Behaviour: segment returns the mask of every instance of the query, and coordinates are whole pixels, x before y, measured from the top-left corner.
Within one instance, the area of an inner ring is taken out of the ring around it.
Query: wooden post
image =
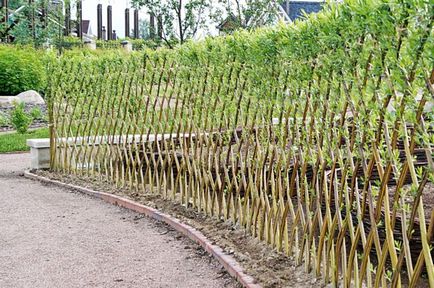
[[[78,0],[77,3],[77,38],[78,36],[81,40],[83,38],[82,23],[82,0]]]
[[[112,30],[113,32],[112,25],[112,6],[110,5],[108,6],[107,7],[107,41],[112,40]]]
[[[97,7],[97,39],[99,40],[103,39],[102,30],[102,4],[98,4]]]
[[[139,39],[139,20],[138,9],[135,9],[134,12],[134,37],[135,39]]]
[[[126,8],[125,11],[125,38],[129,38],[130,36],[130,13],[128,8]]]

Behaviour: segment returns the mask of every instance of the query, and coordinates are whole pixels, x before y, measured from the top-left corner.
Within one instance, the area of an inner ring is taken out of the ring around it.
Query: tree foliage
[[[7,45],[0,45],[0,95],[15,95],[27,90],[35,90],[39,92],[44,88],[46,76],[46,73],[44,65],[44,56],[41,52],[31,48],[26,48],[20,47],[18,50],[16,46]]]
[[[171,41],[176,39],[180,44],[184,43],[187,39],[193,38],[200,29],[206,27],[206,21],[205,14],[211,6],[211,0],[133,0],[134,3],[139,6],[145,7],[154,18],[156,22],[156,30],[160,31],[156,34],[170,46],[172,46]]]
[[[277,18],[277,5],[276,1],[270,0],[249,0],[245,1],[235,0],[218,0],[218,5],[216,5],[213,15],[215,20],[221,23],[230,17],[236,24],[235,28],[240,28],[249,29],[256,28],[276,22]]]
[[[61,2],[55,4],[51,1],[45,0],[36,0],[32,3],[24,0],[9,0],[9,8],[12,12],[8,24],[3,23],[0,27],[0,38],[8,38],[8,40],[18,44],[40,46],[48,42],[53,42],[61,35],[64,21]],[[69,1],[65,1],[67,4]]]
[[[235,25],[234,30],[241,28],[249,29],[258,27],[275,22],[277,16],[276,1],[270,0],[250,0],[243,2],[239,0],[220,0],[216,1],[206,0],[132,0],[136,5],[146,8],[149,13],[155,16],[155,30],[161,30],[156,35],[172,47],[173,40],[182,44],[187,40],[195,37],[199,31],[209,32],[228,19],[233,18]]]

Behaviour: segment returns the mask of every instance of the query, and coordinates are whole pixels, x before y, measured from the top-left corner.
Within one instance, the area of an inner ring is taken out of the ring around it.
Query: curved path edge
[[[161,212],[153,208],[113,194],[101,192],[75,185],[65,183],[35,174],[28,170],[24,172],[24,176],[27,178],[45,183],[52,184],[57,186],[75,190],[88,195],[102,200],[111,204],[119,206],[133,211],[167,224],[201,246],[206,251],[219,261],[219,263],[224,267],[227,272],[246,288],[259,288],[263,286],[256,283],[255,279],[251,276],[246,274],[241,266],[232,256],[225,254],[222,248],[211,243],[201,232],[194,228],[167,214]]]

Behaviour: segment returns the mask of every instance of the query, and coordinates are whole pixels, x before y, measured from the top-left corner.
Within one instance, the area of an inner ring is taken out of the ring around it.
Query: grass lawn
[[[26,145],[26,140],[28,139],[49,138],[49,128],[42,128],[32,131],[30,131],[24,134],[13,133],[9,134],[0,134],[0,153],[12,152],[19,151],[27,151],[31,149]]]

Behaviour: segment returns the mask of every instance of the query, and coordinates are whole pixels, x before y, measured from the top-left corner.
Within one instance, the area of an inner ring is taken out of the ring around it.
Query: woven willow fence
[[[142,193],[155,193],[207,215],[233,221],[278,250],[292,256],[310,271],[330,282],[348,287],[411,286],[426,284],[434,288],[433,242],[434,224],[433,197],[433,102],[434,94],[433,45],[433,11],[410,19],[387,35],[364,32],[342,48],[331,48],[308,60],[296,61],[278,57],[265,65],[254,65],[229,53],[221,53],[217,60],[206,54],[194,63],[179,60],[176,53],[131,54],[113,59],[105,58],[61,59],[53,66],[50,84],[50,114],[52,122],[52,169],[64,173],[97,177]]]

